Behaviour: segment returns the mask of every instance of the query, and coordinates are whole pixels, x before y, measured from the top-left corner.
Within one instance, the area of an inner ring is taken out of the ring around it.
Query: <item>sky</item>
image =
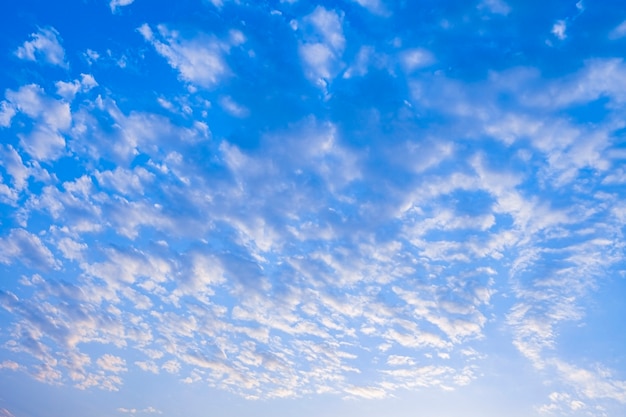
[[[455,0],[178,0],[24,0],[3,2],[0,21],[0,417],[178,417],[294,416],[427,417],[617,417],[626,415],[626,61],[626,6],[619,1]]]

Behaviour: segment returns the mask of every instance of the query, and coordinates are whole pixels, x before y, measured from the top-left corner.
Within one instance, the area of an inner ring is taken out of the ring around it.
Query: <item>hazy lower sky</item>
[[[170,417],[347,417],[514,417],[567,416],[620,417],[626,415],[626,167],[626,5],[619,1],[455,0],[353,0],[312,2],[301,0],[26,0],[3,2],[0,17],[0,417]]]

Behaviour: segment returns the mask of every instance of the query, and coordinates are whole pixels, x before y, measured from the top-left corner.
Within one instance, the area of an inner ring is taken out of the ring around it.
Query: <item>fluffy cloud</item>
[[[16,261],[23,263],[30,267],[41,270],[48,270],[52,268],[58,268],[59,264],[51,252],[38,237],[23,229],[12,229],[7,237],[0,237],[0,263],[10,264]]]
[[[66,143],[63,133],[67,131],[71,124],[71,114],[69,104],[64,101],[56,100],[47,96],[42,88],[36,84],[24,85],[17,91],[8,90],[5,95],[15,108],[34,120],[35,124],[31,132],[20,135],[22,145],[31,156],[42,161],[58,159],[64,152]]]
[[[328,10],[319,5],[312,13],[303,19],[304,42],[301,43],[299,49],[305,68],[306,75],[320,86],[324,86],[331,81],[338,71],[341,57],[345,48],[345,38],[343,32],[342,15],[333,10]]]
[[[153,32],[149,25],[145,24],[138,29],[146,41],[153,45],[156,51],[167,60],[172,67],[179,71],[180,78],[184,80],[206,88],[216,87],[223,79],[231,75],[225,56],[231,47],[241,44],[245,39],[240,32],[230,32],[235,35],[224,41],[203,34],[191,39],[184,39],[179,32],[169,29],[163,25],[157,26],[157,33]]]
[[[59,33],[53,28],[40,28],[38,32],[31,34],[31,40],[26,42],[14,52],[18,58],[31,61],[37,61],[41,60],[46,63],[57,66],[67,68],[68,64],[65,59],[65,52],[59,40]]]

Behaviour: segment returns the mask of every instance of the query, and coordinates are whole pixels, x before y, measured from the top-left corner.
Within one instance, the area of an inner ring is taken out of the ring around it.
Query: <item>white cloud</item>
[[[5,101],[1,101],[0,104],[0,127],[9,127],[12,119],[16,112],[15,108]]]
[[[114,373],[126,372],[127,370],[125,361],[123,358],[109,354],[105,354],[99,358],[96,362],[100,368],[106,371]]]
[[[0,362],[0,369],[7,369],[15,371],[20,369],[21,367],[21,365],[14,361],[6,360],[2,362]]]
[[[87,244],[81,243],[75,241],[70,238],[65,237],[59,240],[57,244],[59,249],[62,253],[65,258],[71,260],[83,260],[83,252],[88,248]]]
[[[128,196],[139,195],[143,194],[145,187],[153,183],[155,175],[142,167],[137,167],[131,171],[118,166],[114,170],[98,171],[95,172],[95,177],[99,185],[122,195]]]
[[[30,169],[24,165],[22,158],[19,154],[11,145],[7,145],[6,148],[0,148],[0,159],[3,163],[3,165],[7,172],[13,179],[13,184],[17,191],[20,191],[27,187],[27,181],[31,174]]]
[[[20,136],[22,145],[31,156],[41,161],[52,160],[58,159],[60,157],[64,154],[66,142],[65,143],[65,138],[56,131],[43,127],[33,131],[29,134]]]
[[[626,21],[624,21],[621,23],[612,30],[609,34],[609,39],[614,40],[623,38],[626,34]]]
[[[560,40],[564,40],[567,36],[566,34],[567,26],[566,22],[563,20],[557,20],[559,21],[555,22],[551,30],[551,32],[556,38]]]
[[[68,102],[56,100],[46,96],[44,91],[39,85],[32,84],[23,86],[17,91],[8,90],[4,96],[21,112],[29,116],[37,122],[31,132],[27,134],[20,134],[21,143],[25,150],[33,157],[39,160],[54,160],[58,158],[64,153],[66,142],[61,133],[69,129],[72,118]]]
[[[109,4],[111,11],[111,12],[115,13],[119,8],[130,5],[135,1],[133,0],[111,0]]]
[[[229,96],[223,96],[219,101],[220,104],[225,111],[234,117],[243,118],[247,117],[250,113],[248,109],[235,101]]]
[[[307,77],[314,81],[321,87],[325,88],[328,82],[331,81],[338,71],[340,66],[340,60],[345,47],[345,38],[343,32],[343,16],[333,10],[328,10],[319,5],[312,13],[303,19],[303,26],[302,30],[305,32],[304,41],[300,44],[299,51],[304,64]]]
[[[41,87],[35,84],[30,84],[20,87],[18,91],[8,90],[5,97],[20,111],[32,118],[40,120],[53,130],[65,130],[70,127],[71,119],[70,107],[67,103],[49,98]]]
[[[626,381],[613,378],[610,371],[601,367],[596,370],[589,370],[565,362],[560,360],[555,360],[550,364],[554,365],[565,381],[574,386],[579,393],[590,399],[609,398],[626,405]],[[580,408],[580,401],[570,403],[572,409]]]
[[[0,408],[0,417],[16,417],[14,414],[7,409],[5,408]]]
[[[381,399],[387,397],[388,393],[384,389],[376,387],[360,386],[352,386],[345,388],[345,391],[353,396],[362,398],[373,399]]]
[[[55,85],[57,88],[57,94],[62,97],[67,101],[71,101],[78,92],[86,92],[99,85],[98,84],[91,74],[81,74],[81,80],[75,80],[72,82],[68,82],[58,81]]]
[[[354,61],[344,73],[342,78],[351,78],[357,76],[364,76],[369,71],[369,66],[373,63],[379,67],[384,66],[384,58],[378,56],[372,46],[361,46],[357,55]]]
[[[433,54],[425,49],[418,48],[416,49],[412,49],[406,50],[402,52],[401,57],[402,64],[406,71],[409,72],[425,67],[429,66],[433,64],[435,60]]]
[[[26,42],[15,51],[16,55],[21,59],[32,61],[37,61],[42,60],[49,64],[67,68],[68,64],[65,60],[65,52],[59,41],[59,33],[53,28],[42,28],[36,33],[31,33],[31,40]]]
[[[141,414],[139,413],[148,414],[163,414],[161,411],[151,406],[142,409],[132,408],[126,408],[122,407],[117,409],[118,412],[128,414]]]
[[[335,10],[328,10],[320,6],[318,6],[312,13],[304,18],[304,22],[312,26],[321,38],[322,42],[327,45],[335,51],[342,51],[345,46],[345,38],[343,34],[343,18]]]
[[[305,63],[309,70],[308,74],[311,78],[318,79],[325,79],[327,80],[331,78],[331,72],[333,65],[335,62],[335,57],[333,53],[327,45],[320,43],[308,43],[300,46],[300,52]]]
[[[372,13],[384,16],[388,16],[390,14],[382,0],[352,0],[354,1],[371,12]]]
[[[54,268],[59,268],[59,264],[51,252],[38,237],[23,229],[12,229],[7,237],[0,237],[0,263],[11,264],[16,261],[40,270],[48,270]]]
[[[507,3],[502,0],[484,0],[477,6],[481,9],[485,8],[488,9],[491,13],[498,14],[506,16],[511,12],[511,7]]]
[[[165,25],[158,25],[156,35],[148,25],[144,24],[138,29],[146,41],[152,44],[158,53],[164,57],[172,67],[178,70],[182,79],[206,88],[213,88],[231,73],[224,56],[233,45],[237,45],[243,41],[242,36],[231,36],[230,41],[221,41],[207,35],[201,35],[192,39],[183,39],[179,32],[170,30]]]

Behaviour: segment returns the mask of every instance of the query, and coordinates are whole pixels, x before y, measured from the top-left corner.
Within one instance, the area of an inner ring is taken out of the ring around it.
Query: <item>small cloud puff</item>
[[[478,7],[480,9],[486,9],[490,12],[494,14],[499,14],[505,16],[511,12],[511,8],[508,4],[501,0],[483,0]]]
[[[564,40],[567,36],[566,33],[567,25],[565,21],[563,20],[557,20],[559,21],[555,22],[552,28],[551,32],[556,38],[560,40]]]
[[[127,371],[126,364],[125,360],[119,357],[109,354],[105,354],[97,360],[97,365],[102,369],[114,373],[118,373]]]
[[[221,81],[230,74],[230,70],[224,58],[224,54],[228,52],[231,47],[239,45],[245,41],[245,36],[237,31],[231,31],[228,41],[221,41],[203,34],[193,39],[183,39],[179,32],[169,29],[163,25],[159,25],[155,34],[149,25],[145,24],[137,29],[147,42],[151,43],[157,52],[166,59],[172,68],[177,69],[182,80],[207,88],[215,87]]]
[[[86,92],[92,89],[98,85],[93,76],[89,74],[81,74],[81,80],[75,80],[72,82],[68,82],[58,81],[55,85],[57,88],[57,94],[70,102],[78,92]]]
[[[36,33],[31,33],[31,40],[26,42],[15,51],[16,56],[21,59],[31,61],[38,61],[42,60],[46,63],[64,68],[68,68],[68,64],[65,60],[65,52],[60,43],[58,30],[52,28],[42,28]]]
[[[121,7],[127,6],[133,3],[135,1],[133,0],[111,0],[109,4],[110,7],[112,12],[115,13]]]
[[[372,13],[383,16],[387,16],[390,14],[381,0],[352,0],[354,1]]]
[[[435,60],[433,55],[430,51],[419,48],[404,51],[401,56],[401,61],[403,66],[407,72],[411,72],[418,69],[429,66],[429,65],[433,64]]]

